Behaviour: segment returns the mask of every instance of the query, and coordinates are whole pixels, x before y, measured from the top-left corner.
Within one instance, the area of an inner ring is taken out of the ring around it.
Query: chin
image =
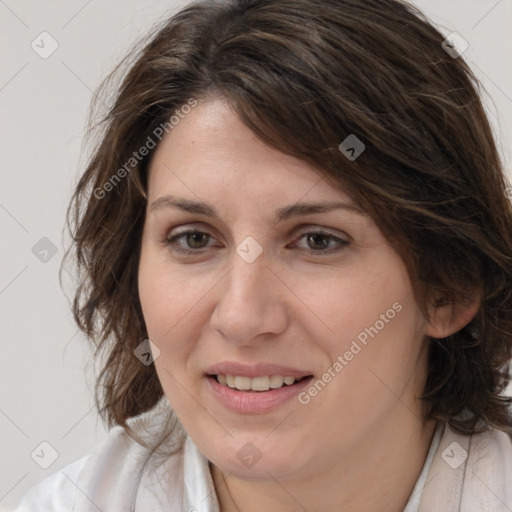
[[[237,478],[249,481],[267,481],[274,478],[278,480],[285,480],[299,472],[302,467],[307,466],[307,461],[297,459],[297,450],[291,450],[288,452],[284,452],[277,447],[269,445],[264,449],[258,450],[257,447],[249,442],[247,443],[242,443],[242,448],[237,451],[233,450],[234,456],[227,458],[226,455],[227,451],[225,447],[212,458],[209,458],[220,470]]]

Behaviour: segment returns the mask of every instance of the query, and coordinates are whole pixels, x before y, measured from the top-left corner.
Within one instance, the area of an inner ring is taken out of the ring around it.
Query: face
[[[369,217],[357,210],[350,197],[324,179],[318,169],[262,144],[221,99],[198,104],[162,140],[150,165],[146,219],[142,238],[139,274],[139,293],[149,337],[161,352],[154,363],[165,394],[184,427],[202,453],[220,469],[248,479],[280,478],[321,471],[337,460],[356,456],[356,449],[367,437],[417,411],[425,376],[425,322],[414,300],[411,284],[402,261]],[[304,203],[336,203],[339,207],[332,209],[297,208]]]

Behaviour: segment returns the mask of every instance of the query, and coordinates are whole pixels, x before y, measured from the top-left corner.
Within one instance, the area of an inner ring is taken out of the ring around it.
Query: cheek
[[[190,354],[193,349],[192,333],[185,329],[190,326],[191,304],[192,298],[187,292],[188,288],[183,289],[184,283],[179,282],[168,270],[165,265],[153,258],[153,259],[142,253],[138,279],[140,301],[149,339],[158,347],[159,354],[154,361],[155,369],[167,397],[172,405],[180,412],[180,416],[187,413],[192,404],[184,399],[183,386],[190,387],[186,379],[188,373],[187,364],[190,359]]]
[[[406,295],[397,301],[402,307],[388,323],[374,325],[379,317],[361,315],[357,320],[346,317],[346,323],[352,322],[346,331],[353,334],[342,335],[336,344],[331,344],[328,348],[331,364],[320,377],[321,381],[329,383],[310,387],[302,397],[302,403],[309,401],[305,406],[313,423],[313,429],[323,432],[326,438],[336,438],[340,432],[345,432],[347,446],[355,442],[355,437],[371,430],[388,416],[409,410],[415,412],[417,406],[415,398],[422,392],[424,375],[419,366],[425,361],[419,358],[421,339],[417,335],[415,306]],[[385,313],[389,304],[385,302],[384,309],[377,307],[376,313]]]
[[[338,361],[338,366],[329,368],[335,375],[332,395],[333,405],[341,400],[355,414],[361,403],[375,404],[376,411],[402,392],[411,374],[415,370],[422,345],[421,322],[411,285],[402,266],[392,253],[387,258],[385,252],[377,265],[367,265],[359,272],[354,272],[325,288],[328,292],[322,299],[319,294],[313,302],[323,321],[316,323],[325,327],[316,333],[311,329],[310,338],[319,340],[332,363]],[[330,379],[329,375],[324,374],[326,379]]]
[[[202,301],[213,286],[205,275],[191,275],[190,268],[180,273],[175,267],[171,268],[169,263],[161,253],[149,250],[142,251],[138,279],[140,301],[149,339],[159,348],[161,354],[155,361],[155,366],[166,391],[170,391],[177,385],[175,379],[180,382],[191,377],[197,369],[193,364],[198,341],[201,337],[201,330],[207,319],[208,314]]]
[[[397,341],[404,338],[397,333],[409,333],[414,325],[414,318],[407,325],[403,325],[405,317],[414,316],[415,306],[412,296],[411,286],[399,261],[392,252],[388,253],[384,250],[376,262],[363,261],[349,269],[340,269],[337,274],[332,274],[324,279],[295,279],[294,291],[307,307],[302,309],[305,314],[301,322],[302,328],[308,329],[312,340],[320,340],[333,359],[348,350],[353,340],[360,339],[363,343],[366,339],[372,339],[368,331],[375,335],[375,327],[379,333],[374,339],[388,337]]]
[[[197,301],[200,291],[193,279],[186,278],[170,268],[167,260],[158,252],[149,248],[143,248],[138,273],[138,279],[139,295],[142,309],[149,335],[154,337],[155,341],[162,342],[167,339],[173,330],[178,327],[181,322]]]

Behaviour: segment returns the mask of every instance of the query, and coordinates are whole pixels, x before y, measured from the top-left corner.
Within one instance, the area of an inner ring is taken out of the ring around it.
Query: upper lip
[[[221,374],[226,375],[241,376],[253,378],[257,377],[278,375],[283,377],[290,376],[297,379],[312,375],[312,373],[298,369],[270,363],[259,363],[251,365],[235,362],[226,361],[213,365],[206,370],[206,375],[216,375]]]

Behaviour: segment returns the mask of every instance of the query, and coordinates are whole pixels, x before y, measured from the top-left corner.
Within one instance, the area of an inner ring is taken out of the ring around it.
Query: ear
[[[469,298],[463,302],[450,301],[442,297],[436,298],[430,307],[430,319],[427,323],[426,334],[433,338],[445,338],[457,332],[470,323],[476,314],[480,306],[480,293],[473,296],[479,298]]]

